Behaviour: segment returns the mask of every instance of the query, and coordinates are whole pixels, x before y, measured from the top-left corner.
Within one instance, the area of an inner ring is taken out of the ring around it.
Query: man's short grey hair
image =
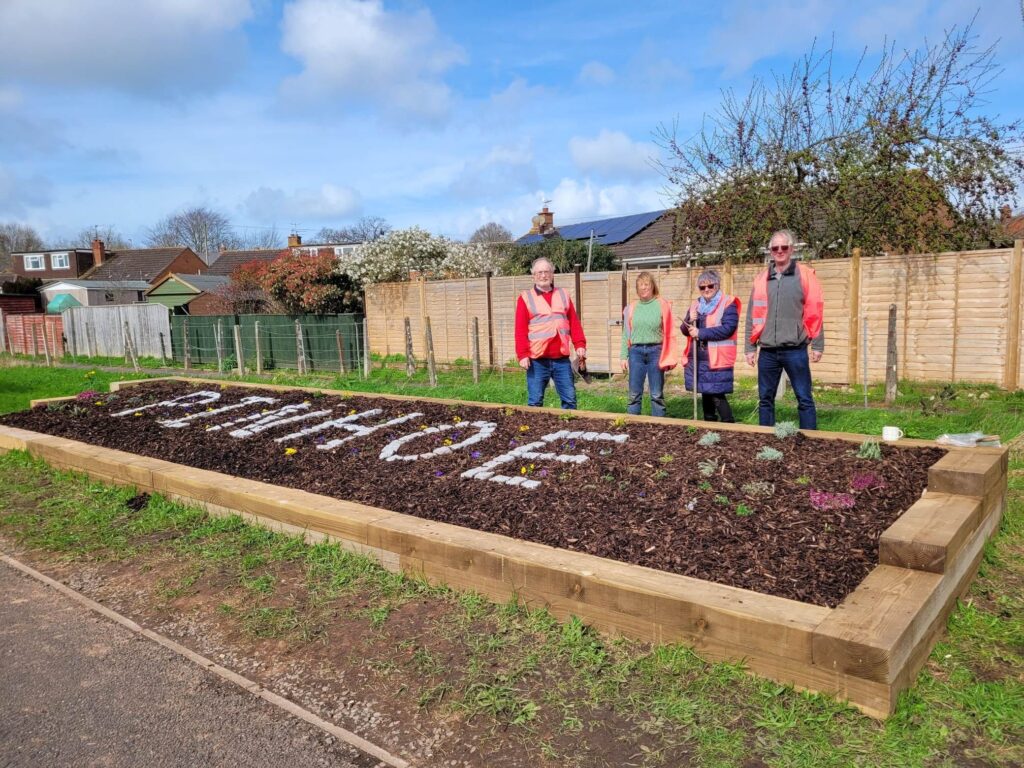
[[[530,268],[530,272],[532,275],[535,271],[537,264],[541,262],[546,262],[550,267],[551,265],[552,272],[556,271],[553,263],[546,257],[542,257],[535,258],[532,262]]]
[[[718,272],[713,269],[704,270],[698,277],[697,280],[698,287],[702,283],[712,282],[716,287],[721,287],[721,278]]]
[[[776,237],[782,236],[786,238],[788,244],[795,249],[797,243],[797,239],[791,230],[785,229],[781,229],[772,234],[769,240],[768,247],[770,248],[771,243]]]

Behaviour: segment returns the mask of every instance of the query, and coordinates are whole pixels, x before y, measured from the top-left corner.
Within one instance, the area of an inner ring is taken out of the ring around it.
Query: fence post
[[[493,368],[495,361],[493,324],[493,312],[491,290],[492,271],[486,271],[485,276],[486,302],[487,320],[487,330],[488,352],[489,366]]]
[[[214,328],[215,332],[215,344],[217,360],[218,372],[223,374],[224,366],[224,351],[223,328],[223,321],[219,318]]]
[[[1022,290],[1021,282],[1022,276],[1022,260],[1024,260],[1024,240],[1016,239],[1011,254],[1009,290],[1009,301],[1006,369],[1004,373],[1004,386],[1007,390],[1014,391],[1019,387],[1020,350],[1021,338],[1020,334]]]
[[[35,358],[39,356],[39,345],[36,326],[32,323],[28,323],[28,328],[31,332],[32,346],[32,357]]]
[[[499,321],[499,354],[504,354],[504,329],[505,321]],[[504,383],[504,362],[503,360],[499,362],[500,381]]]
[[[581,323],[583,318],[582,308],[581,287],[581,264],[577,263],[574,266],[575,306],[577,315]]]
[[[425,331],[426,353],[429,382],[432,387],[437,387],[437,379],[430,318],[429,316],[424,318],[425,322]]]
[[[167,360],[164,334],[160,331],[159,335],[161,354],[161,359],[162,365],[166,366]]]
[[[43,347],[46,364],[48,366],[52,366],[51,355],[50,356],[49,345],[46,336],[45,319],[46,315],[43,315],[42,321],[44,326],[40,329],[40,334],[42,338]]]
[[[362,322],[363,350],[363,363],[364,377],[369,380],[370,377],[370,352],[369,345],[368,322],[365,316]]]
[[[298,374],[306,374],[306,357],[301,322],[297,319],[295,322],[297,364]]]
[[[897,357],[896,334],[896,305],[890,303],[888,321],[887,347],[885,390],[885,401],[888,406],[894,402],[897,392]]]
[[[92,358],[97,357],[97,348],[96,343],[95,330],[91,322],[86,321],[87,353]]]
[[[140,368],[138,364],[137,356],[134,350],[134,345],[130,333],[129,325],[128,321],[124,321],[123,326],[126,360],[130,359],[135,372],[139,372]]]
[[[260,321],[255,321],[254,326],[255,345],[256,353],[256,371],[257,375],[262,375],[263,371],[263,366],[261,342],[260,327]]]
[[[191,355],[188,318],[183,319],[183,346],[184,366],[184,370],[187,371],[190,369]]]
[[[863,384],[864,407],[868,408],[868,364],[869,358],[868,335],[868,317],[866,312],[863,317],[863,340],[862,347],[863,369]]]
[[[404,317],[405,343],[406,367],[407,377],[413,377],[415,373],[415,362],[413,352],[413,343],[410,318]]]
[[[478,384],[480,376],[480,361],[479,334],[479,323],[477,317],[472,317],[472,371],[474,384]]]
[[[848,333],[849,342],[847,374],[848,382],[851,386],[856,383],[858,354],[858,345],[857,322],[861,316],[860,305],[861,261],[861,250],[858,246],[852,249],[849,276],[848,292],[849,298],[849,310]],[[866,346],[864,353],[866,357]]]
[[[342,333],[341,329],[336,329],[336,344],[339,361],[339,374],[343,376],[346,374]]]
[[[234,340],[238,375],[243,376],[245,372],[243,354],[243,350],[241,340],[241,333],[240,326],[236,324],[233,327]]]

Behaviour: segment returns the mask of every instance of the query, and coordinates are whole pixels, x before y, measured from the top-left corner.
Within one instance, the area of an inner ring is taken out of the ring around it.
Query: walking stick
[[[697,400],[698,382],[698,365],[699,345],[697,337],[692,337],[693,379],[693,419],[698,420]],[[692,320],[696,323],[696,317]]]

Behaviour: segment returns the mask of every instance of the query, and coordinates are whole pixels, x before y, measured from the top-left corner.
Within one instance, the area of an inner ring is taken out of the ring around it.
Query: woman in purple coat
[[[714,270],[705,270],[698,278],[699,298],[693,302],[680,327],[686,341],[682,356],[686,390],[693,391],[694,356],[697,368],[697,390],[702,396],[704,418],[709,421],[735,422],[726,395],[734,390],[734,368],[737,350],[737,334],[740,312],[739,298],[722,293],[720,275]],[[695,345],[697,351],[695,356],[691,353]]]

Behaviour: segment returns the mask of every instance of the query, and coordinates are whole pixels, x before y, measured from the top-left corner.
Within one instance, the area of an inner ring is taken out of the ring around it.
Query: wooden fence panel
[[[136,354],[141,357],[160,357],[165,353],[170,355],[170,326],[168,309],[164,305],[140,303],[135,304],[72,308],[62,312],[69,346],[73,355],[95,355],[109,357],[124,357],[124,323],[128,323]],[[162,332],[166,347],[161,350],[160,337]]]
[[[64,354],[63,333],[63,324],[60,315],[30,314],[7,315],[5,321],[6,327],[0,326],[0,330],[4,330],[5,338],[4,349],[9,341],[11,353],[44,357],[48,350],[50,357],[59,357]]]

